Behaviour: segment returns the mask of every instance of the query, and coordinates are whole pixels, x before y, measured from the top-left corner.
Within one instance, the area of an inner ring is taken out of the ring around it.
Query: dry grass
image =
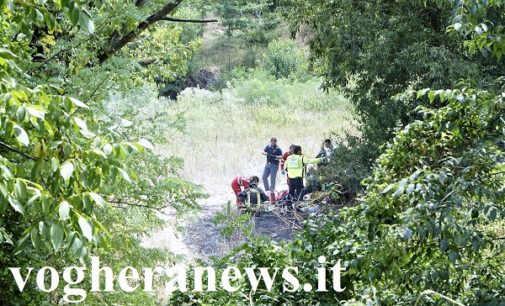
[[[235,95],[236,89],[224,90],[221,94],[199,89],[188,89],[182,93],[171,112],[184,111],[187,125],[185,133],[169,135],[171,141],[160,149],[165,154],[183,157],[185,161],[183,176],[187,179],[205,186],[211,195],[227,190],[229,200],[233,198],[229,184],[236,175],[256,175],[261,176],[266,158],[260,153],[272,135],[277,137],[281,148],[285,151],[291,143],[301,145],[308,156],[315,156],[319,150],[321,142],[332,132],[339,133],[348,132],[355,133],[348,104],[341,96],[335,94],[329,97],[317,89],[318,85],[314,82],[312,92],[304,92],[302,97],[289,98],[280,105],[261,103],[248,103],[242,98]],[[321,110],[308,110],[307,103],[313,103],[309,98],[318,99],[335,99],[333,108]],[[278,182],[285,181],[284,177],[278,174]]]

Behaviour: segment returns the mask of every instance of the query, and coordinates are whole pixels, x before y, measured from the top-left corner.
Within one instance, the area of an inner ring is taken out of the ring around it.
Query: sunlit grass
[[[163,154],[179,156],[185,159],[184,177],[192,181],[203,184],[208,188],[225,189],[235,175],[261,175],[265,158],[261,154],[262,149],[272,136],[278,137],[280,148],[285,150],[293,143],[301,145],[308,156],[315,156],[318,152],[322,141],[332,133],[341,134],[345,131],[352,133],[357,133],[353,123],[349,103],[337,92],[325,93],[319,89],[319,80],[313,80],[303,83],[295,83],[279,80],[257,81],[243,80],[220,92],[215,92],[199,89],[188,89],[182,92],[177,102],[170,106],[170,112],[185,111],[186,131],[182,133],[166,135],[170,138],[170,142],[159,149]],[[269,83],[253,87],[259,82]],[[254,88],[254,94],[245,94]],[[279,175],[278,181],[286,180]]]

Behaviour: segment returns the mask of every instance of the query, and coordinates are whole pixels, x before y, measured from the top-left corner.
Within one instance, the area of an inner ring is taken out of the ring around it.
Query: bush
[[[340,185],[340,202],[350,204],[355,201],[357,195],[363,192],[363,188],[361,181],[370,175],[371,169],[377,153],[375,149],[376,147],[365,141],[360,137],[349,135],[343,137],[338,137],[335,142],[335,150],[329,163],[321,166],[319,169],[323,184],[336,184]]]
[[[307,64],[302,50],[300,48],[295,41],[288,39],[278,39],[270,43],[267,50],[264,66],[265,69],[278,79],[281,78],[287,78],[295,74],[303,73],[306,69]]]

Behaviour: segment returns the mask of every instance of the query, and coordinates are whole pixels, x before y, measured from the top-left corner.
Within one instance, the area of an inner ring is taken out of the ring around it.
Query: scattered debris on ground
[[[222,256],[226,254],[235,247],[246,241],[245,236],[237,231],[228,238],[223,237],[221,231],[225,225],[220,223],[216,225],[214,221],[215,213],[213,214],[204,214],[195,220],[185,225],[183,235],[184,242],[190,250],[198,255],[198,257],[207,259],[213,256]],[[254,223],[253,230],[254,235],[261,235],[270,237],[274,241],[279,242],[283,240],[289,240],[293,239],[294,232],[301,229],[301,223],[307,217],[309,213],[305,213],[295,210],[290,210],[277,207],[264,211],[260,211],[253,213],[250,221]]]

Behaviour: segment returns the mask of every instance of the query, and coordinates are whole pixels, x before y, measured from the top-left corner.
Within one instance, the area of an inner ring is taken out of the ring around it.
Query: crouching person
[[[249,208],[254,206],[259,207],[263,202],[267,201],[268,198],[264,191],[259,187],[258,188],[259,180],[257,177],[252,177],[250,181],[250,186],[241,192],[240,192],[238,196],[240,204],[239,203],[239,208]]]
[[[247,179],[246,178],[241,176],[236,176],[231,183],[231,186],[235,194],[236,198],[236,204],[239,205],[240,201],[239,196],[240,192],[250,187],[250,181],[255,179],[259,181],[259,178],[256,176],[252,176],[251,178]]]

